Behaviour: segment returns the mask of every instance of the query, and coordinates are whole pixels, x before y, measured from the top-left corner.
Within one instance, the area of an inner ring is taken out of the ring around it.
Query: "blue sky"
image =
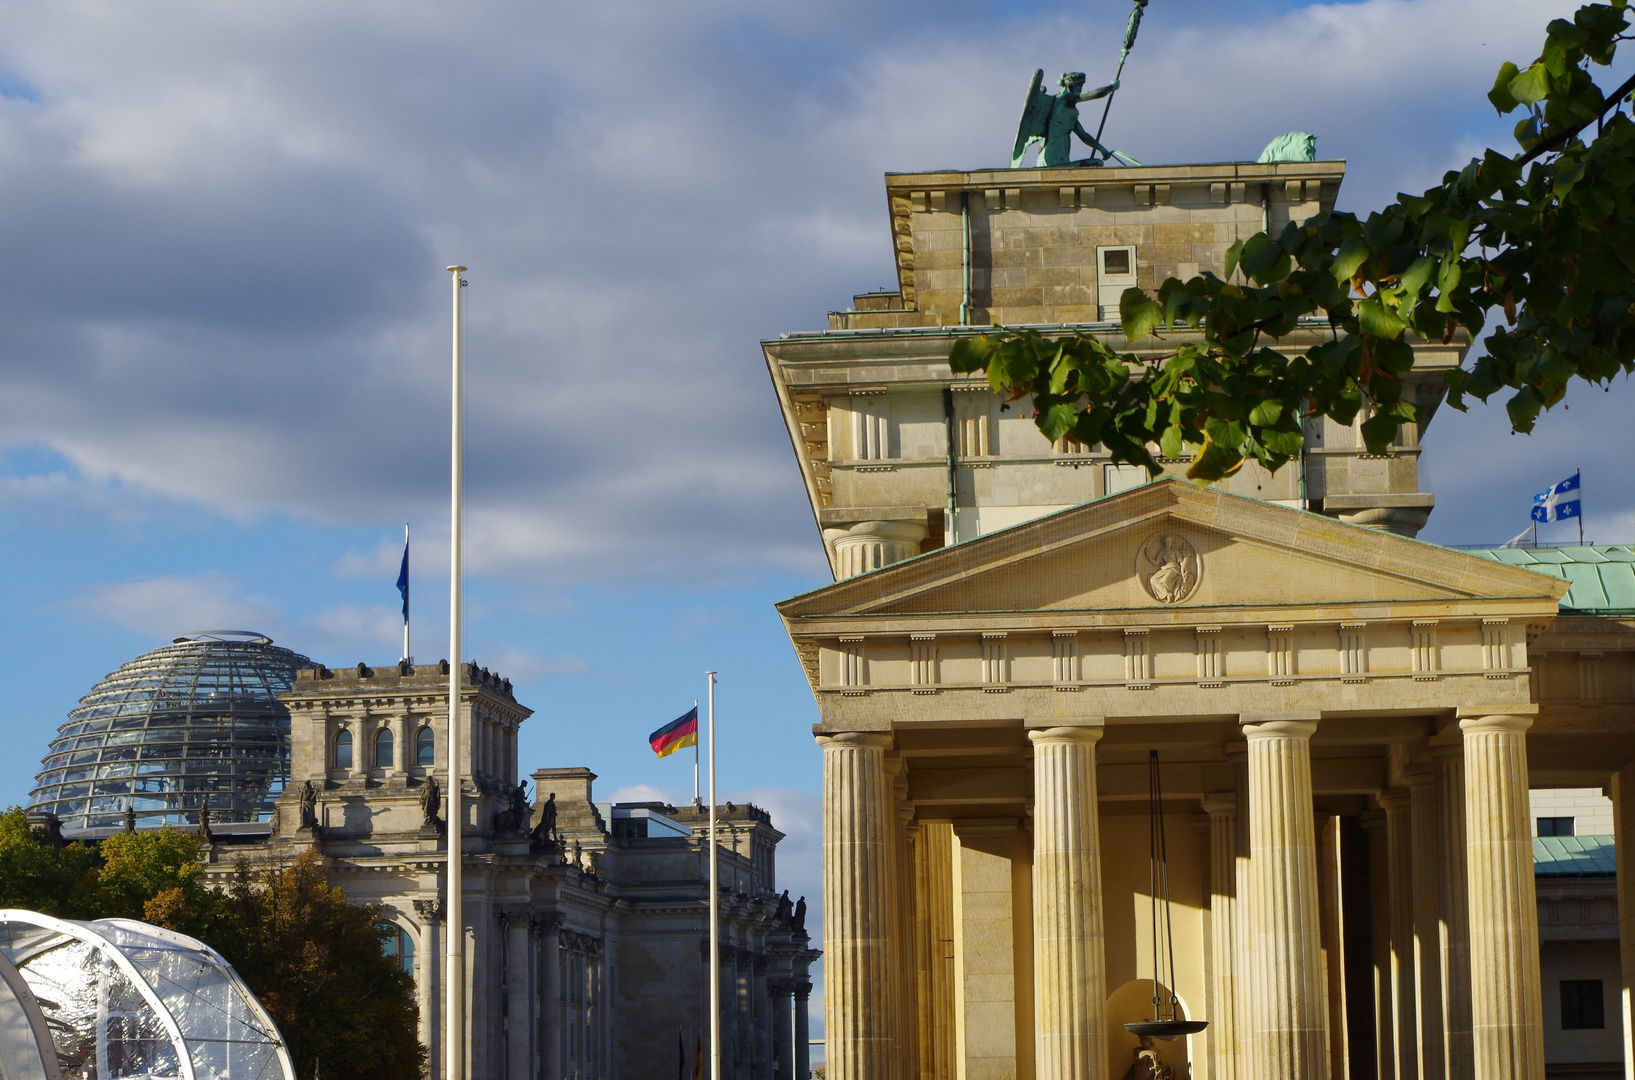
[[[1111,75],[1129,3],[916,2],[473,2],[81,2],[0,12],[0,550],[1,638],[12,672],[0,715],[12,752],[0,766],[0,800],[23,802],[48,738],[81,693],[119,663],[188,629],[257,629],[329,665],[396,659],[395,578],[402,522],[415,525],[418,657],[444,653],[446,264],[469,265],[469,655],[511,677],[535,714],[521,743],[523,766],[590,765],[603,793],[688,795],[687,763],[652,759],[643,737],[701,695],[704,668],[721,670],[723,790],[768,803],[791,836],[783,865],[797,893],[817,890],[815,710],[770,604],[823,582],[826,569],[756,342],[823,324],[825,312],[893,279],[881,173],[1002,163],[1032,69]],[[1341,206],[1361,210],[1432,182],[1508,132],[1482,100],[1500,61],[1535,56],[1545,20],[1572,7],[1552,0],[1363,0],[1342,4],[1153,0],[1107,131],[1110,143],[1150,163],[1248,159],[1284,130],[1316,132],[1320,155],[1350,162]],[[1438,507],[1425,538],[1450,543],[1502,542],[1523,528],[1531,494],[1582,466],[1590,537],[1635,541],[1635,479],[1614,464],[1630,393],[1622,381],[1611,395],[1580,390],[1530,438],[1508,435],[1500,408],[1439,416],[1425,442]]]

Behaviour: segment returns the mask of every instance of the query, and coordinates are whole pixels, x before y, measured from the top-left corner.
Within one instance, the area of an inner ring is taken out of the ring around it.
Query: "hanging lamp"
[[[1138,1036],[1148,1036],[1164,1042],[1203,1031],[1208,1025],[1207,1021],[1181,1019],[1174,987],[1176,983],[1166,838],[1162,802],[1161,776],[1158,751],[1149,751],[1149,820],[1151,925],[1153,973],[1153,1019],[1124,1024],[1126,1030]],[[1168,974],[1167,982],[1160,980],[1160,974]]]

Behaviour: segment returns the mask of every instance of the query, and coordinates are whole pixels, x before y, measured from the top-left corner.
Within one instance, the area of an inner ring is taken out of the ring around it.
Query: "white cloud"
[[[544,585],[649,577],[712,583],[767,569],[821,575],[824,565],[755,342],[783,330],[816,328],[851,295],[894,280],[881,172],[1001,163],[1030,72],[1111,67],[1125,10],[1050,3],[1008,16],[985,4],[748,3],[541,5],[505,0],[453,8],[424,1],[213,5],[167,0],[141,7],[91,0],[47,9],[0,9],[0,65],[39,91],[36,100],[0,98],[0,243],[16,255],[0,271],[0,420],[11,439],[53,446],[92,484],[117,484],[138,498],[182,497],[237,517],[270,511],[368,526],[410,519],[433,540],[446,519],[446,262],[468,264],[468,564],[473,570]],[[1112,142],[1152,162],[1252,157],[1280,131],[1313,130],[1322,153],[1351,161],[1344,202],[1360,208],[1425,184],[1507,129],[1482,99],[1500,60],[1530,58],[1561,0],[1368,0],[1304,7],[1180,0],[1150,9],[1107,131]],[[341,558],[337,574],[389,572],[395,543]],[[461,71],[457,89],[432,73]]]
[[[253,630],[272,633],[281,622],[276,607],[264,597],[238,595],[239,582],[219,571],[207,571],[191,577],[176,576],[94,586],[85,594],[65,602],[65,606],[80,613],[149,636],[169,639],[179,633],[203,630]]]

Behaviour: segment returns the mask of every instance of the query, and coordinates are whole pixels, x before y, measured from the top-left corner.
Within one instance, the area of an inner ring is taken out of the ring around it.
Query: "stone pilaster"
[[[1238,1080],[1239,1041],[1239,968],[1237,862],[1238,805],[1234,792],[1207,795],[1201,804],[1210,822],[1210,896],[1211,956],[1208,1042],[1211,1080]]]
[[[896,869],[898,922],[896,927],[897,965],[896,1041],[899,1049],[899,1076],[912,1077],[917,1071],[918,1016],[916,1004],[915,923],[914,913],[916,902],[914,849],[920,828],[914,820],[914,807],[908,800],[906,775],[900,773],[897,778],[897,860]]]
[[[1256,1080],[1328,1080],[1328,1038],[1323,1021],[1323,983],[1320,950],[1320,925],[1310,762],[1310,740],[1317,727],[1316,719],[1244,718],[1242,726],[1248,745],[1252,893],[1254,1058]]]
[[[1418,1036],[1416,1014],[1416,979],[1414,959],[1413,909],[1413,867],[1411,797],[1404,788],[1379,793],[1377,800],[1385,812],[1388,847],[1388,920],[1391,962],[1392,1008],[1390,1019],[1395,1050],[1395,1080],[1415,1080],[1418,1076]]]
[[[1440,824],[1437,802],[1437,774],[1431,770],[1410,773],[1404,778],[1410,794],[1413,937],[1416,979],[1416,1011],[1420,1077],[1424,1080],[1445,1080],[1444,1019],[1442,996],[1442,931],[1440,913]]]
[[[528,906],[520,904],[501,908],[498,912],[504,958],[505,1009],[502,1013],[503,1035],[505,1044],[506,1076],[527,1077],[533,1063],[534,1053],[533,1011],[537,1006],[538,996],[532,983],[533,966],[530,962],[530,935],[532,912]]]
[[[892,831],[895,825],[884,755],[892,740],[884,733],[848,732],[817,737],[824,754],[824,894],[826,981],[826,1059],[832,1080],[889,1080],[894,1064],[891,1010],[880,1006],[892,999],[892,926],[896,917],[889,884],[893,873]]]
[[[809,982],[798,981],[795,987],[794,1002],[795,1080],[811,1080],[810,1051],[810,994],[812,987]]]
[[[1102,735],[1101,727],[1058,727],[1029,732],[1034,748],[1034,857],[1033,904],[1037,1074],[1040,1080],[1100,1080],[1107,1070],[1106,997],[1095,748]]]
[[[1435,750],[1437,775],[1439,882],[1441,969],[1445,1072],[1446,1080],[1475,1080],[1472,1058],[1468,910],[1466,875],[1465,796],[1463,748],[1456,746]]]
[[[1537,908],[1529,824],[1528,772],[1525,736],[1532,720],[1518,715],[1483,715],[1460,720],[1465,750],[1467,861],[1471,963],[1474,1073],[1483,1080],[1537,1080],[1544,1076],[1541,985]]]
[[[793,1080],[794,1066],[793,1054],[792,1009],[793,982],[787,978],[771,979],[768,985],[772,1000],[773,1031],[772,1036],[772,1054],[775,1065],[771,1075],[776,1080]]]
[[[1625,1070],[1626,1078],[1635,1072],[1635,998],[1635,763],[1613,774],[1611,788],[1614,811],[1614,830],[1622,994],[1619,1008],[1622,1022]]]
[[[917,988],[919,1080],[954,1080],[956,1049],[955,993],[953,963],[949,947],[954,939],[952,886],[953,829],[947,822],[923,824],[916,843],[916,908],[919,973]]]

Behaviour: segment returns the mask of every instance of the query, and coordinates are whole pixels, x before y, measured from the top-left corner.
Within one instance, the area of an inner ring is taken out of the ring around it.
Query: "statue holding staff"
[[[1134,0],[1134,6],[1126,27],[1118,70],[1112,83],[1087,93],[1083,89],[1087,76],[1081,72],[1068,72],[1060,78],[1060,94],[1052,95],[1043,90],[1043,69],[1036,71],[1028,93],[1012,154],[1011,168],[1022,168],[1027,151],[1035,141],[1044,143],[1036,163],[1038,167],[1084,166],[1104,164],[1116,157],[1135,165],[1141,164],[1128,155],[1110,149],[1100,142],[1113,94],[1120,88],[1122,72],[1136,38],[1144,10],[1149,0]],[[1090,135],[1082,125],[1076,109],[1080,103],[1104,98],[1108,100],[1096,135]],[[1072,139],[1075,135],[1094,151],[1089,159],[1072,161]]]

